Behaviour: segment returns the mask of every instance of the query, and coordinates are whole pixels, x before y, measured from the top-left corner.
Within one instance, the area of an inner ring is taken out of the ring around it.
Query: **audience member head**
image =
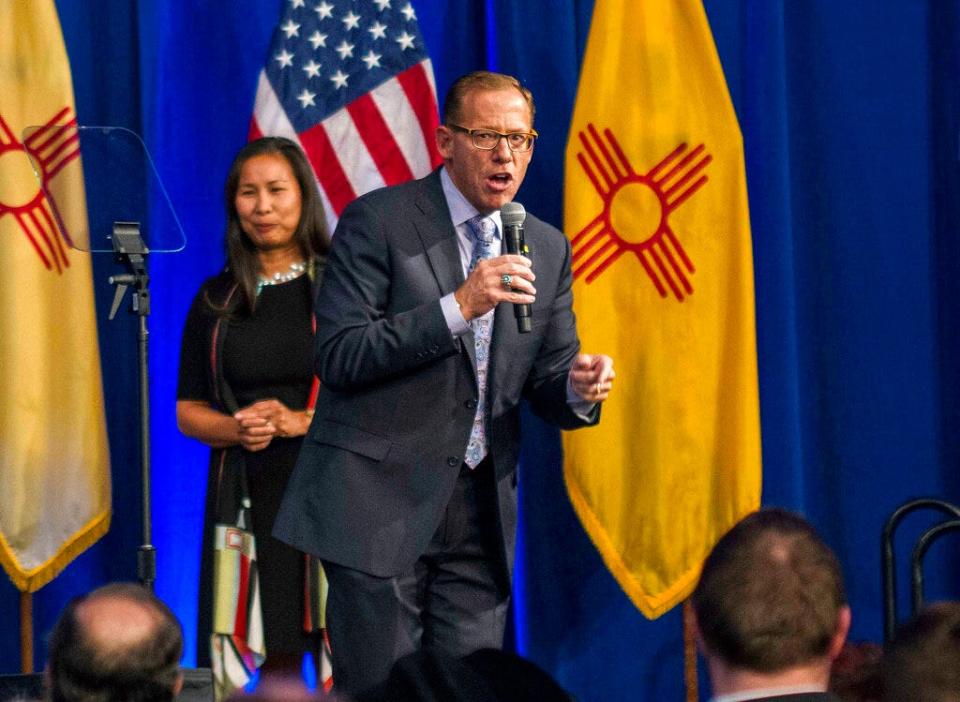
[[[928,606],[912,619],[901,625],[892,641],[886,647],[881,668],[883,700],[887,702],[960,702],[960,602],[943,602]]]
[[[71,601],[61,615],[50,636],[47,678],[51,702],[165,702],[177,696],[182,684],[182,675],[179,666],[183,645],[181,628],[172,611],[146,588],[132,583],[118,583],[105,586]]]
[[[544,671],[533,663],[515,654],[493,649],[482,649],[458,658],[439,650],[426,648],[407,655],[395,663],[386,682],[356,695],[356,702],[445,702],[449,700],[460,702],[519,702],[529,700],[541,702],[570,702],[573,698]]]
[[[253,163],[277,161],[285,179],[290,179],[292,187],[287,191],[293,200],[291,207],[297,214],[284,245],[289,244],[297,249],[299,258],[308,261],[329,251],[329,239],[323,206],[313,170],[301,148],[292,140],[282,137],[263,137],[247,143],[236,155],[228,173],[225,188],[225,202],[227,217],[226,238],[227,264],[235,279],[242,287],[245,301],[250,309],[255,306],[257,277],[260,271],[260,254],[268,247],[277,243],[268,240],[260,241],[241,209],[238,197],[246,167]]]
[[[831,663],[842,649],[851,620],[838,559],[804,518],[784,510],[771,508],[752,513],[722,537],[704,563],[701,577],[692,597],[701,647],[707,658],[715,695],[760,687],[811,685],[826,689]]]
[[[309,690],[302,679],[291,674],[277,674],[266,677],[262,677],[254,690],[250,692],[240,689],[235,690],[226,697],[226,702],[318,702],[322,699],[326,700],[343,699],[320,693]]]

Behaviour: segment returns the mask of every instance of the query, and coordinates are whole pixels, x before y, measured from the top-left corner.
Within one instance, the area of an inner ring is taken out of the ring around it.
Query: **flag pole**
[[[689,599],[686,599],[682,606],[684,653],[684,671],[686,687],[686,702],[697,702],[699,697],[698,691],[697,658],[693,609]]]
[[[24,591],[20,592],[20,619],[21,641],[21,671],[24,675],[33,673],[33,661],[34,657],[33,644],[33,626],[32,603],[32,593]]]

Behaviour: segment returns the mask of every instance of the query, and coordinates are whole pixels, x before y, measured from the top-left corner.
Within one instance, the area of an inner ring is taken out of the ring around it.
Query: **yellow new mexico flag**
[[[583,349],[613,355],[618,376],[598,427],[564,434],[565,480],[576,512],[621,587],[647,617],[657,617],[685,598],[695,585],[702,561],[718,538],[741,517],[759,506],[761,462],[754,317],[753,271],[742,139],[701,0],[658,2],[598,0],[595,6],[566,153],[565,228],[572,241],[575,306]]]
[[[86,231],[86,211],[69,64],[53,0],[5,3],[0,16],[0,178],[0,342],[0,562],[19,590],[34,591],[54,577],[66,564],[108,530],[110,514],[110,482],[90,257],[71,249],[56,225],[58,217],[69,231]],[[44,183],[58,192],[56,205],[45,197],[30,166],[30,157],[38,165]],[[24,129],[34,125],[40,128],[24,137]]]

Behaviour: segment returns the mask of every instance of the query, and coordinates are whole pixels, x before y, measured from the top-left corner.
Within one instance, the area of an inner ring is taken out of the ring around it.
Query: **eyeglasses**
[[[526,152],[530,151],[538,135],[537,131],[502,133],[488,129],[470,129],[448,122],[445,126],[469,135],[475,147],[482,150],[493,150],[498,147],[501,139],[505,139],[509,149],[514,152]]]

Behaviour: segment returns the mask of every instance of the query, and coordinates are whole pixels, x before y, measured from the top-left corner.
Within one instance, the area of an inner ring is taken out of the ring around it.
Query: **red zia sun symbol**
[[[589,135],[580,130],[579,135],[584,151],[577,153],[577,159],[603,201],[603,211],[572,238],[574,279],[584,276],[588,285],[625,252],[633,252],[661,296],[666,298],[668,286],[678,301],[691,294],[693,289],[688,277],[696,269],[668,223],[668,216],[709,180],[702,172],[712,159],[702,143],[688,153],[686,143],[682,143],[643,176],[636,173],[610,129],[605,129],[602,138],[593,124],[587,124]]]
[[[45,195],[49,183],[68,163],[79,156],[80,150],[75,118],[70,108],[65,107],[44,125],[35,131],[22,144],[0,114],[0,173],[3,177],[3,194],[4,200],[0,200],[0,219],[11,213],[47,270],[62,272],[69,264],[61,234],[62,228],[54,224],[60,215]],[[40,169],[44,188],[37,187],[27,156],[27,152]]]

